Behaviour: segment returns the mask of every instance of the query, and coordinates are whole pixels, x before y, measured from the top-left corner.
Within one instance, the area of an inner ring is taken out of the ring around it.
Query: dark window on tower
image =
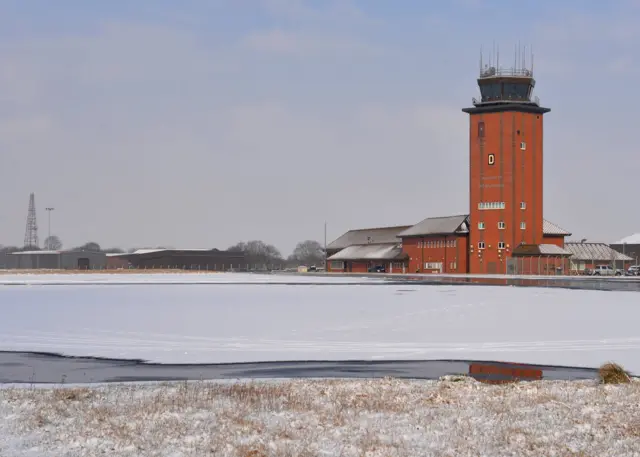
[[[528,84],[524,84],[520,83],[519,84],[511,83],[504,83],[504,91],[503,95],[505,99],[510,100],[528,100],[528,92],[529,88]]]
[[[501,88],[500,84],[495,83],[493,84],[481,85],[480,88],[482,99],[483,102],[490,101],[499,100],[501,97]]]
[[[485,129],[485,125],[483,121],[479,121],[481,122],[478,122],[478,137],[482,138],[484,137]]]

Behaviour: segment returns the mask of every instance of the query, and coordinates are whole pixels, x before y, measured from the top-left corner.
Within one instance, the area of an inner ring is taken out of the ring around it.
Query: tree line
[[[307,266],[323,266],[325,254],[323,246],[316,240],[305,240],[298,243],[291,254],[286,259],[274,245],[266,243],[260,240],[252,240],[245,242],[239,242],[229,247],[228,251],[244,253],[248,264],[266,265]],[[0,253],[5,253],[44,250],[59,250],[64,247],[59,237],[53,235],[46,238],[42,248],[34,246],[19,247],[15,246],[0,246]],[[139,249],[171,249],[171,247],[161,246],[149,248],[132,248],[126,251],[119,248],[102,248],[97,242],[88,242],[69,250],[78,250],[109,253],[132,253]]]

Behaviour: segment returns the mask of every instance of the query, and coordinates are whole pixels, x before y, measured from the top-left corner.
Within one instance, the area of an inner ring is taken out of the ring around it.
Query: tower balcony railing
[[[514,98],[506,98],[502,97],[494,98],[483,98],[479,100],[474,97],[472,98],[472,102],[474,106],[484,104],[507,103],[519,103],[532,104],[540,106],[540,100],[538,96],[534,96],[532,99]]]
[[[529,78],[533,77],[533,73],[530,69],[514,68],[505,68],[490,66],[492,67],[486,67],[480,71],[480,78],[501,77],[527,77]]]

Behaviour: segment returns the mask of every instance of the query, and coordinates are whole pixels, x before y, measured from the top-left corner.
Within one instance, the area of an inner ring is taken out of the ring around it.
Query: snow
[[[329,281],[334,284],[360,282],[381,282],[386,279],[382,275],[378,278],[351,276],[307,276],[287,274],[258,274],[236,273],[151,273],[132,273],[127,271],[111,273],[84,273],[78,274],[52,273],[48,274],[39,272],[34,274],[24,273],[17,274],[13,273],[0,274],[0,285],[44,285],[105,284],[129,285],[192,284],[247,284],[305,283],[310,284]]]
[[[227,457],[325,456],[329,457],[490,456],[595,456],[610,457],[638,455],[640,436],[640,382],[621,385],[601,385],[594,381],[566,382],[537,382],[487,386],[463,377],[434,382],[401,381],[392,379],[365,381],[313,381],[209,383],[205,382],[135,385],[115,385],[91,388],[0,389],[0,455],[42,457],[88,457],[101,455],[136,456],[195,456],[211,455]]]
[[[1,284],[28,282],[34,286],[0,287],[0,350],[59,352],[67,355],[142,359],[164,363],[199,363],[306,360],[385,359],[466,359],[593,367],[612,360],[640,374],[639,296],[631,292],[612,292],[490,286],[467,286],[391,285],[375,279],[358,279],[360,285],[349,285],[353,278],[321,278],[326,285],[313,285],[319,278],[299,276],[292,279],[303,285],[285,285],[292,277],[267,275],[192,274],[60,275],[2,275]],[[58,285],[37,285],[56,280]]]

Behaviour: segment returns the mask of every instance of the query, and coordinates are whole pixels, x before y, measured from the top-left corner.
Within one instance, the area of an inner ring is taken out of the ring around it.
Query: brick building
[[[541,106],[537,98],[532,96],[535,81],[531,69],[511,69],[484,66],[477,81],[480,91],[480,100],[473,98],[473,107],[463,109],[469,116],[469,214],[429,218],[406,228],[393,227],[349,231],[328,246],[328,271],[366,271],[379,262],[389,265],[396,271],[446,273],[495,274],[515,273],[554,274],[568,269],[571,252],[565,249],[565,237],[571,234],[543,218],[543,115],[551,110]],[[376,233],[388,236],[383,242],[375,243]],[[382,249],[385,244],[390,250]]]

